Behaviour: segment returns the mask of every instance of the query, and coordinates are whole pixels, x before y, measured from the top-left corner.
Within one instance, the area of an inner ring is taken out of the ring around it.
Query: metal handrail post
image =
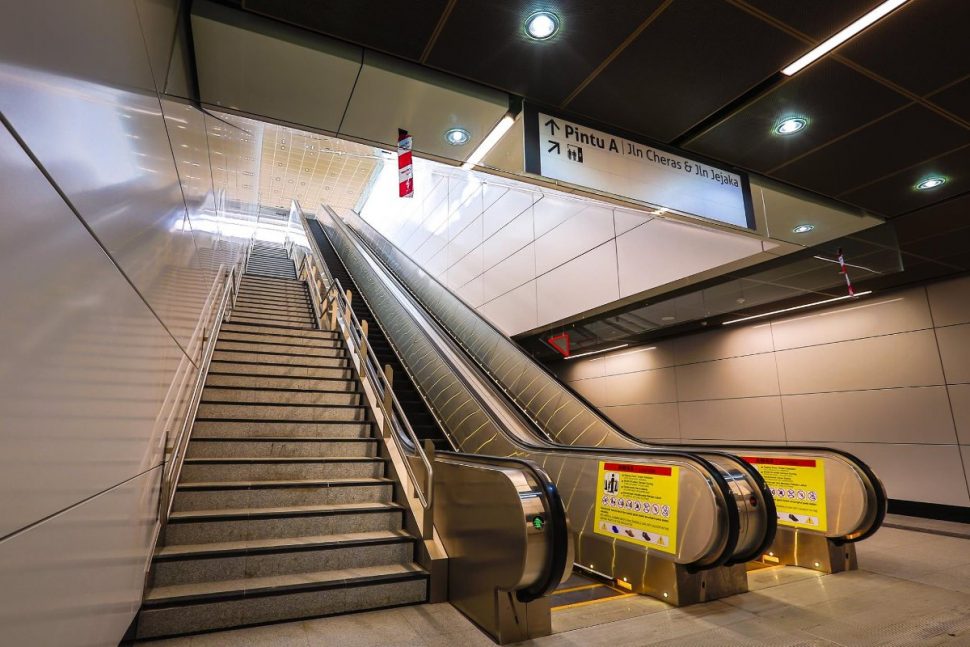
[[[368,379],[367,362],[368,334],[368,323],[366,319],[361,322],[361,338],[358,350],[358,358],[360,365],[359,372],[362,384]]]

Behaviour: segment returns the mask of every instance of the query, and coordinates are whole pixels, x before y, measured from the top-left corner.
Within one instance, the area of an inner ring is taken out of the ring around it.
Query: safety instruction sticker
[[[664,552],[677,553],[677,518],[679,483],[679,468],[675,466],[664,466],[608,462],[600,461],[599,466],[599,498],[596,503],[594,532]]]
[[[789,458],[785,457],[756,457],[746,456],[742,459],[755,466],[764,478],[770,489],[775,502],[779,525],[823,531],[827,529],[824,464],[822,459]]]

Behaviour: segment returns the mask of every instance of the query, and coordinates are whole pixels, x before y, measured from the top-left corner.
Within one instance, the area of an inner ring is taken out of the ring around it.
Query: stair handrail
[[[344,289],[339,280],[332,275],[312,244],[308,253],[304,255],[298,275],[305,279],[315,304],[319,304],[319,317],[322,324],[327,321],[331,330],[339,331],[350,349],[359,358],[356,367],[362,383],[370,383],[375,393],[374,404],[382,414],[382,437],[391,438],[405,459],[403,463],[424,513],[422,537],[430,540],[433,530],[434,474],[433,462],[428,455],[434,448],[423,446],[413,429],[393,389],[393,370],[386,364],[382,372],[379,360],[368,342],[368,321],[359,321],[351,307],[353,294],[349,289]],[[425,480],[421,482],[408,459],[409,454],[419,458],[425,470]],[[299,205],[295,203],[305,232],[310,240],[309,228],[306,217]]]
[[[167,477],[163,472],[163,480],[159,503],[159,523],[164,526],[171,512],[174,501],[174,493],[185,458],[185,454],[201,398],[221,324],[228,315],[238,292],[238,278],[242,273],[234,266],[228,268],[222,283],[223,289],[212,327],[207,336],[203,333],[203,349],[198,367],[199,371],[189,401],[189,406],[181,427],[174,442],[171,455],[168,459],[166,467]]]

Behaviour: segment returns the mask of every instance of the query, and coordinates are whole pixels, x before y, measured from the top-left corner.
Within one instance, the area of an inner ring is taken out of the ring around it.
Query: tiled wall
[[[230,241],[200,222],[212,216],[219,187],[212,184],[209,143],[221,124],[180,99],[163,95],[176,22],[177,0],[107,0],[81,3],[65,0],[5,4],[0,25],[0,109],[6,121],[0,128],[0,338],[5,342],[0,364],[0,639],[3,645],[116,645],[139,607],[158,508],[158,489],[166,444],[184,411],[186,389],[197,375],[202,338],[197,327],[220,267],[234,262],[244,241]]]
[[[419,264],[511,336],[729,262],[763,253],[761,239],[698,227],[571,196],[521,183],[458,170],[438,171],[431,162],[415,160],[415,200],[397,199],[397,170],[393,164],[386,164],[360,214]]]
[[[883,480],[891,498],[970,507],[967,476],[970,461],[970,278],[962,278],[867,298],[847,305],[770,321],[733,326],[586,359],[562,360],[551,366],[564,380],[629,432],[647,440],[695,442],[718,441],[817,444],[847,449],[868,462]]]

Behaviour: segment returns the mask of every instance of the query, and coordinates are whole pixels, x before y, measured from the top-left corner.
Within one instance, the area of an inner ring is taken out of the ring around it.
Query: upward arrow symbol
[[[550,118],[544,125],[549,126],[551,135],[556,136],[556,129],[561,128],[557,122]]]

